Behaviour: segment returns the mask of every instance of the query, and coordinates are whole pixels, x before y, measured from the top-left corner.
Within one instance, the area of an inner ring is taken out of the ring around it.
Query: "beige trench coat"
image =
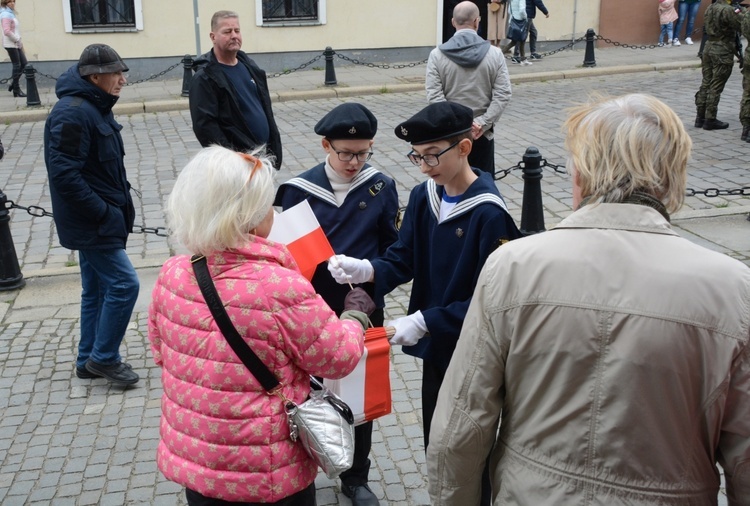
[[[505,244],[489,257],[478,283],[435,410],[427,456],[430,494],[434,505],[479,505],[480,478],[486,457],[490,454],[494,505],[716,505],[719,486],[717,462],[724,468],[729,505],[750,505],[750,269],[738,261],[681,239],[655,209],[633,204],[587,205],[561,222],[554,230]]]

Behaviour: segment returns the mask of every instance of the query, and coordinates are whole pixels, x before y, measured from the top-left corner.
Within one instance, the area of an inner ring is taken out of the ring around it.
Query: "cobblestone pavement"
[[[0,501],[3,505],[42,504],[66,505],[185,504],[181,487],[166,481],[157,471],[155,462],[161,390],[160,373],[151,360],[146,337],[146,306],[157,269],[169,255],[181,251],[179,245],[153,234],[133,234],[127,249],[142,278],[142,291],[122,353],[143,377],[137,387],[124,390],[109,386],[104,380],[78,380],[72,372],[78,332],[78,296],[77,257],[58,245],[51,219],[16,210],[11,213],[11,232],[27,287],[19,291],[0,293]],[[536,146],[550,163],[565,164],[560,125],[566,108],[597,90],[615,94],[645,90],[670,103],[687,125],[695,143],[688,185],[696,189],[750,187],[750,144],[741,142],[737,112],[741,86],[738,72],[731,77],[719,106],[719,118],[731,122],[729,131],[693,130],[693,95],[701,80],[697,69],[515,84],[513,99],[501,121],[496,140],[496,161],[499,168],[516,166],[527,146]],[[392,362],[393,413],[375,422],[371,486],[384,505],[428,505],[420,412],[420,363],[394,348]],[[142,192],[137,202],[138,221],[149,227],[164,226],[162,206],[180,169],[198,149],[187,110],[117,117],[122,124],[131,183]],[[0,167],[0,186],[10,199],[23,206],[37,205],[51,211],[43,158],[43,122],[0,125],[0,136],[9,149]],[[401,203],[406,204],[409,189],[424,179],[404,155],[410,148],[392,134],[395,125],[425,105],[424,93],[381,94],[358,98],[380,119],[373,162],[398,180]],[[320,138],[312,132],[315,122],[341,100],[325,99],[274,104],[275,112],[283,136],[285,168],[277,175],[280,182],[317,163],[321,157]],[[570,183],[567,176],[547,169],[542,184],[547,228],[571,212]],[[747,212],[750,201],[746,196],[711,197],[697,196],[687,198],[685,217],[708,210]],[[705,240],[699,227],[677,218],[676,227],[691,238],[750,262],[750,249],[741,242],[718,243]],[[520,171],[514,170],[498,183],[514,218],[519,222],[523,184]],[[337,483],[320,474],[317,480],[319,504],[348,504]],[[388,297],[387,315],[392,318],[405,314],[409,286],[403,286]],[[744,227],[744,216],[728,214],[726,220],[739,219]]]

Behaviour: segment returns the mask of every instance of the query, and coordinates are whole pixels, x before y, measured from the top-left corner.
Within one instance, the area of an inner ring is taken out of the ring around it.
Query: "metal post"
[[[188,97],[193,73],[192,69],[193,65],[193,60],[191,55],[185,55],[181,62],[184,66],[182,88],[181,97]]]
[[[590,28],[586,33],[586,46],[583,64],[583,67],[595,67],[596,65],[594,50],[594,43],[596,34],[594,30]]]
[[[24,68],[24,73],[26,77],[27,87],[26,93],[27,95],[26,106],[37,106],[41,105],[41,103],[35,79],[36,70],[30,63]]]
[[[6,195],[0,189],[0,291],[7,291],[21,288],[26,284],[21,273],[9,226],[10,217],[6,207],[7,199]]]
[[[541,163],[542,157],[539,151],[536,147],[528,147],[523,157],[524,168],[522,169],[524,182],[521,223],[520,231],[525,236],[545,231],[541,189],[542,171]]]
[[[334,67],[333,58],[335,53],[329,45],[324,51],[325,61],[325,80],[323,84],[333,86],[337,85],[337,81]]]

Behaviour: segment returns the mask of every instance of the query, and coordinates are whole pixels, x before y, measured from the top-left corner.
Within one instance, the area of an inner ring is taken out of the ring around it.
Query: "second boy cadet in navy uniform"
[[[413,280],[407,316],[390,323],[397,330],[390,344],[401,344],[405,353],[423,359],[422,406],[425,449],[429,443],[429,430],[440,387],[460,334],[461,327],[479,275],[487,257],[502,243],[519,237],[520,233],[509,214],[490,174],[471,167],[467,159],[472,147],[471,131],[473,116],[471,109],[453,102],[438,102],[429,105],[411,118],[396,127],[395,132],[398,137],[411,143],[413,148],[408,157],[430,179],[415,187],[411,192],[398,239],[382,257],[370,261],[337,254],[337,263],[329,262],[329,271],[339,283],[375,281],[375,296],[380,297],[404,283]],[[487,478],[483,495],[483,504],[489,504],[489,482]]]
[[[373,259],[383,254],[397,238],[395,219],[399,205],[395,183],[392,179],[366,163],[372,156],[373,139],[377,130],[377,120],[367,108],[357,103],[345,103],[336,107],[322,118],[315,127],[315,132],[323,137],[322,146],[327,155],[326,161],[283,183],[277,193],[275,204],[285,210],[304,200],[308,201],[335,252],[360,258]],[[342,490],[355,506],[367,506],[380,504],[367,484],[370,465],[369,454],[371,446],[372,421],[355,427],[355,451],[353,468],[341,474]],[[344,298],[351,288],[347,285],[337,284],[323,264],[319,265],[311,281],[316,290],[338,315],[344,310]],[[383,326],[383,294],[374,300],[379,308],[370,316],[374,326]],[[362,287],[374,297],[374,285],[366,282]]]

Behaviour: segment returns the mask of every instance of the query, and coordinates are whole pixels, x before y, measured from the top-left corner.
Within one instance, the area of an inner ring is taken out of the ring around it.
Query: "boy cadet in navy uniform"
[[[397,330],[390,344],[401,344],[405,353],[423,359],[422,406],[425,449],[429,443],[429,429],[439,390],[454,349],[480,272],[489,254],[504,242],[520,237],[520,233],[509,214],[490,174],[471,167],[467,159],[473,145],[471,131],[473,116],[471,109],[453,102],[437,102],[430,105],[396,127],[396,136],[411,143],[413,149],[407,156],[430,179],[412,189],[397,241],[379,258],[372,260],[337,255],[337,262],[329,262],[329,270],[338,283],[374,281],[376,297],[381,297],[403,283],[413,280],[407,316],[390,323]]]
[[[373,259],[384,253],[397,237],[395,220],[399,205],[395,183],[392,179],[366,163],[372,156],[373,139],[377,130],[377,119],[367,108],[357,103],[343,103],[332,110],[315,125],[315,133],[323,136],[322,146],[327,155],[325,161],[281,185],[277,193],[275,204],[285,210],[304,200],[308,201],[335,252],[359,258]],[[367,484],[370,464],[368,457],[371,447],[372,421],[355,427],[355,450],[353,468],[341,474],[343,494],[352,499],[353,505],[375,505],[380,504]],[[350,286],[335,283],[323,262],[315,272],[312,283],[316,290],[338,315],[344,310],[344,298],[350,290]],[[379,308],[370,316],[374,326],[382,326],[384,300],[382,294],[374,300]],[[361,287],[374,297],[374,284],[366,283]]]

